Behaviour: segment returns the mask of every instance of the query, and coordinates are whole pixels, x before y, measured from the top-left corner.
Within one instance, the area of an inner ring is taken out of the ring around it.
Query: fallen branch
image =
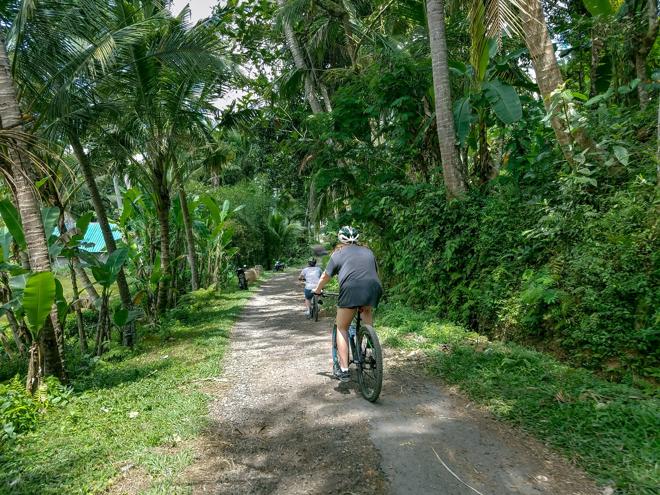
[[[434,453],[440,462],[451,475],[461,483],[479,495],[484,495],[484,494],[476,489],[465,482],[450,469],[447,465],[440,457],[433,447],[431,447]]]

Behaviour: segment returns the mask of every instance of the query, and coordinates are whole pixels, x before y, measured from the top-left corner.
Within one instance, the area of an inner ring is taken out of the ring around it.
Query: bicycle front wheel
[[[319,312],[320,308],[318,302],[318,296],[314,295],[313,297],[312,304],[312,317],[315,322],[318,322],[319,316]]]
[[[375,402],[381,393],[383,372],[382,349],[377,335],[373,327],[369,325],[365,325],[361,327],[357,336],[358,344],[358,348],[361,355],[360,362],[357,367],[358,375],[358,381],[362,395],[366,399],[371,402]]]

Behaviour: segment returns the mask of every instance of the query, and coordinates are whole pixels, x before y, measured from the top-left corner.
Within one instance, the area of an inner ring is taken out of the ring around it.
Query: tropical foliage
[[[634,386],[654,386],[659,375],[660,328],[658,210],[660,183],[660,49],[656,0],[468,0],[277,0],[219,2],[210,18],[191,25],[188,8],[172,14],[165,0],[8,0],[0,4],[0,166],[5,180],[0,193],[0,294],[6,330],[1,332],[3,379],[18,373],[34,394],[48,375],[65,382],[78,362],[125,356],[138,341],[159,329],[166,313],[193,290],[226,286],[237,264],[271,266],[275,259],[309,256],[312,244],[332,244],[337,226],[354,223],[377,254],[388,299],[423,308],[476,332],[552,352],[559,359]],[[99,224],[106,250],[92,256],[84,240],[91,221]],[[31,409],[26,405],[26,423],[11,418],[11,432],[29,428]],[[6,391],[20,408],[25,399],[11,382]]]

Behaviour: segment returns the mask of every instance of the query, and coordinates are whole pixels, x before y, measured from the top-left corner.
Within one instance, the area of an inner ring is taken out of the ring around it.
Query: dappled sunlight
[[[349,383],[341,384],[331,375],[330,335],[333,319],[323,318],[318,322],[307,321],[301,310],[301,293],[293,287],[293,280],[280,276],[250,303],[234,328],[222,378],[222,391],[211,406],[211,422],[197,445],[196,460],[188,471],[186,484],[196,493],[321,493],[424,493],[466,494],[466,488],[452,473],[484,493],[529,495],[567,493],[571,482],[583,483],[584,493],[595,493],[577,473],[567,473],[565,465],[560,478],[552,463],[563,463],[533,441],[497,424],[461,399],[442,391],[436,382],[429,381],[419,370],[402,368],[399,361],[388,364],[386,348],[385,381],[380,399],[374,404],[365,401],[360,394],[355,373]],[[354,466],[361,475],[357,478],[345,475]]]

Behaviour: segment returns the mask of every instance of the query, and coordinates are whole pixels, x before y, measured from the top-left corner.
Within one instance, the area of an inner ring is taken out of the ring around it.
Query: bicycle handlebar
[[[331,296],[339,297],[339,293],[336,293],[323,291],[319,294],[315,294],[322,297]]]

